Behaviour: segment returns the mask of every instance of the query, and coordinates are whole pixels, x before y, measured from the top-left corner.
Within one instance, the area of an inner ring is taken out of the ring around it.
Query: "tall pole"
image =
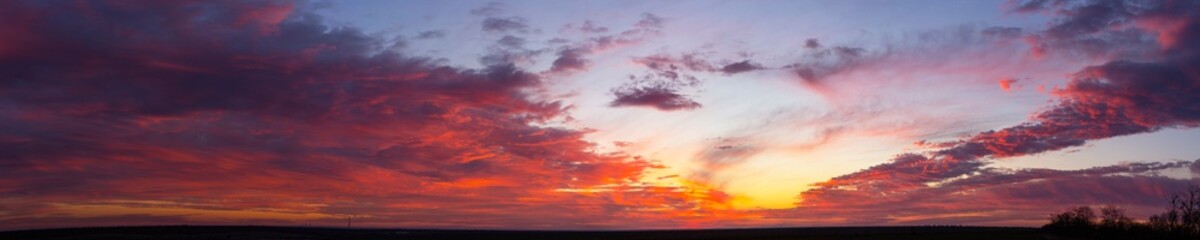
[[[351,228],[351,224],[352,218],[353,217],[349,216],[347,218],[347,228]]]

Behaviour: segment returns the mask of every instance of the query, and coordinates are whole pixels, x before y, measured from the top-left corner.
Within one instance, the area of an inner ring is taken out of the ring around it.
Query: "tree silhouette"
[[[1099,222],[1091,207],[1081,206],[1070,208],[1060,213],[1050,214],[1050,222],[1042,227],[1047,230],[1058,235],[1086,239],[1161,239],[1165,240],[1182,239],[1200,239],[1200,186],[1189,186],[1187,191],[1174,194],[1168,199],[1169,205],[1167,211],[1150,217],[1148,222],[1140,223],[1127,216],[1124,210],[1113,206],[1105,206],[1100,208]]]
[[[1133,220],[1125,214],[1125,210],[1112,206],[1107,206],[1100,208],[1101,214],[1101,220],[1099,226],[1100,228],[1104,229],[1127,230],[1133,226],[1134,224]]]
[[[1079,207],[1070,208],[1063,212],[1055,214],[1051,214],[1050,218],[1051,222],[1043,227],[1044,228],[1061,235],[1074,236],[1083,236],[1091,234],[1095,228],[1095,222],[1096,216],[1091,207],[1085,206],[1077,206]]]
[[[1156,231],[1167,232],[1177,236],[1187,236],[1200,237],[1200,186],[1189,186],[1188,192],[1178,193],[1172,196],[1169,201],[1170,205],[1167,212],[1149,217],[1149,225]]]

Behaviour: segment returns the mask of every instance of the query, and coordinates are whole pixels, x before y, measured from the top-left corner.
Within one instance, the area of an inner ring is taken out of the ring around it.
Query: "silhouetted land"
[[[883,239],[961,240],[965,239],[976,240],[1053,239],[1045,237],[1041,230],[1036,228],[986,227],[846,227],[697,230],[608,231],[526,231],[374,229],[232,226],[161,226],[157,227],[114,227],[32,230],[0,232],[0,239],[45,240],[118,240],[169,239],[188,240],[211,239],[246,240],[303,239],[307,240],[342,239],[369,240],[398,239],[430,239],[463,240],[482,239],[493,240],[516,239],[550,239],[559,240],[582,239],[628,239],[651,240],[734,239],[768,240]]]

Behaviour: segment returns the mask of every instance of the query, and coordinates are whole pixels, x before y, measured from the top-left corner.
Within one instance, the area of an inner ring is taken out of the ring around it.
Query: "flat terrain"
[[[0,232],[0,240],[18,239],[25,240],[117,240],[178,239],[182,240],[205,239],[245,240],[255,239],[278,240],[304,240],[345,239],[349,240],[416,239],[462,240],[483,239],[492,240],[515,239],[550,239],[559,240],[582,239],[632,239],[655,240],[718,239],[783,240],[865,239],[960,240],[1001,240],[1047,239],[1037,228],[975,227],[847,227],[697,230],[617,231],[525,231],[370,229],[235,226],[160,226],[156,227],[112,227],[33,230]]]

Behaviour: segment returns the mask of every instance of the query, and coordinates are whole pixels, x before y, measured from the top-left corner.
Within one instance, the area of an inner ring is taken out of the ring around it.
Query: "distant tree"
[[[1095,224],[1096,216],[1091,207],[1085,206],[1078,206],[1056,214],[1051,214],[1050,219],[1050,223],[1042,227],[1061,234],[1070,235],[1085,235],[1090,233],[1095,229],[1096,223]]]
[[[1141,239],[1172,240],[1179,239],[1196,240],[1200,239],[1200,186],[1189,186],[1187,191],[1177,193],[1168,198],[1169,206],[1166,212],[1151,216],[1147,222],[1141,223],[1134,221],[1128,217],[1123,209],[1111,206],[1100,207],[1099,222],[1094,211],[1089,206],[1082,206],[1070,208],[1060,213],[1050,214],[1050,222],[1042,227],[1047,230],[1070,239]]]
[[[1191,237],[1200,238],[1200,186],[1192,185],[1186,192],[1174,194],[1169,200],[1170,206],[1166,212],[1149,217],[1149,226],[1157,232],[1161,232],[1168,233],[1177,237]]]
[[[1134,222],[1130,217],[1126,216],[1125,210],[1112,206],[1105,206],[1100,208],[1101,216],[1099,227],[1103,229],[1114,230],[1126,230],[1133,226]]]

